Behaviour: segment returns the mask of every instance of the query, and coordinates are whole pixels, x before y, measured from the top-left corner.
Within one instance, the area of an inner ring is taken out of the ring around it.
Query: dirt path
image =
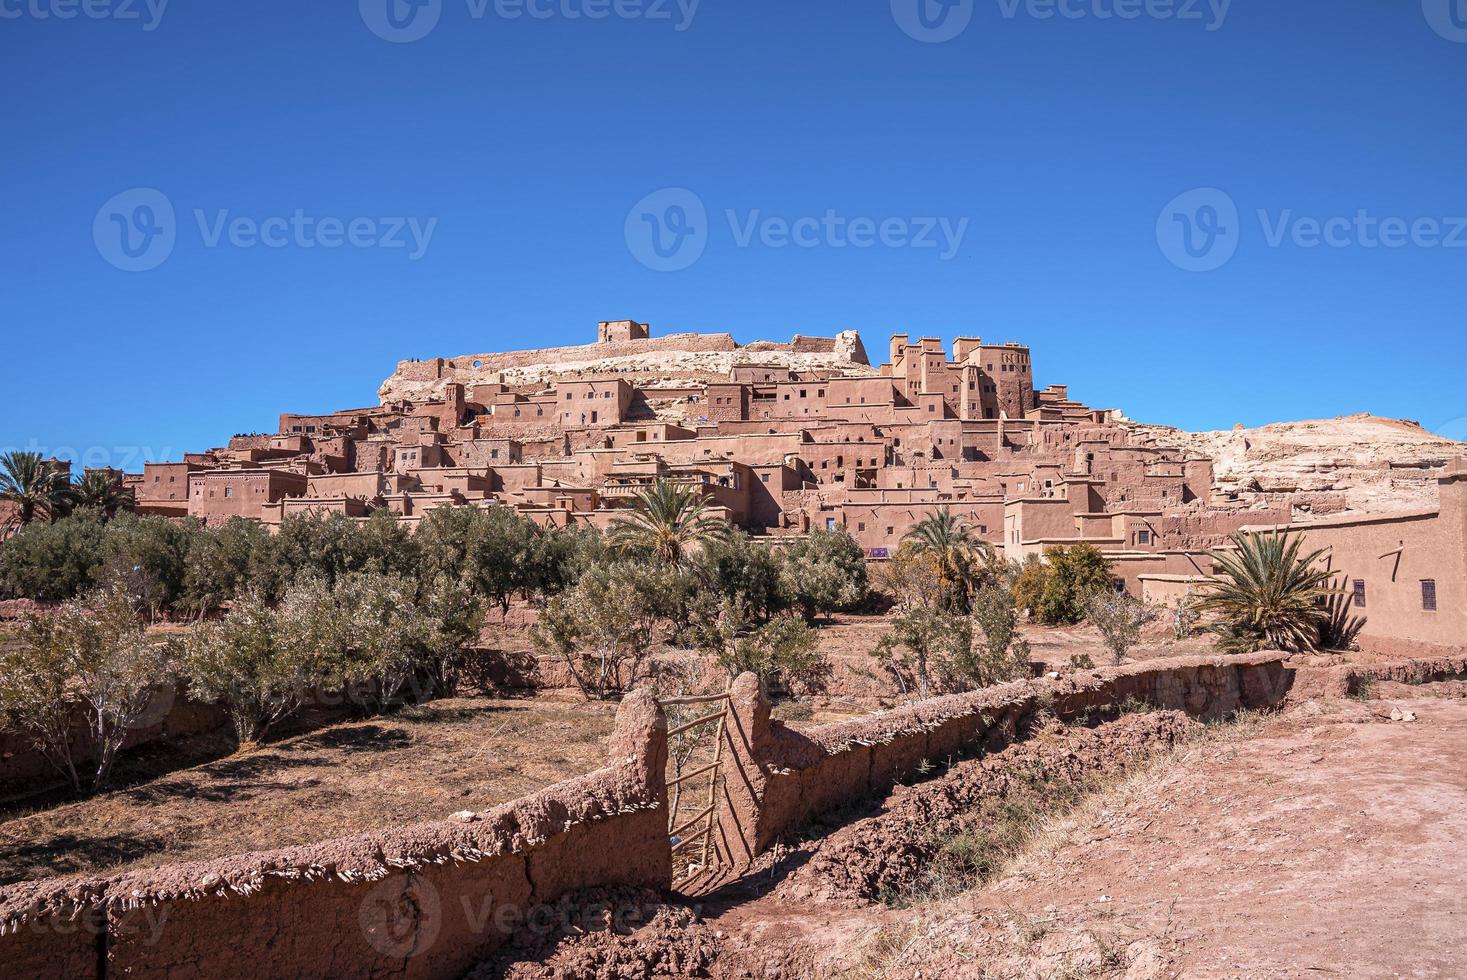
[[[967,783],[988,794],[981,772],[948,774],[957,786],[924,785],[896,793],[876,816],[850,821],[816,844],[790,854],[703,905],[663,907],[655,923],[629,936],[578,934],[480,974],[521,978],[718,977],[943,978],[1280,978],[1467,977],[1467,702],[1458,697],[1425,698],[1419,690],[1411,700],[1307,703],[1278,718],[1248,721],[1166,750],[1093,795],[1067,816],[1050,820],[990,884],[902,909],[871,902],[830,874],[831,855],[874,869],[887,867],[904,846],[901,820],[916,820],[946,798],[967,798]],[[1058,737],[1069,765],[1088,752],[1083,732]],[[1123,724],[1108,733],[1134,741],[1158,721]],[[1390,721],[1392,707],[1415,714],[1415,721]],[[811,887],[812,877],[838,886]]]
[[[882,939],[888,949],[872,963],[883,976],[976,975],[980,963],[994,976],[1092,975],[1222,977],[1462,977],[1467,971],[1467,705],[1457,699],[1310,705],[1268,726],[1259,737],[1215,747],[1123,787],[1059,825],[1000,881],[916,917]],[[1417,714],[1415,723],[1390,722],[1379,717],[1393,705]]]

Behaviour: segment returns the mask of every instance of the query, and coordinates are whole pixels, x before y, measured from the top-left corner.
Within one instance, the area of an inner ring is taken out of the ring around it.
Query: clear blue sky
[[[890,0],[701,0],[692,16],[674,0],[533,0],[534,16],[509,17],[532,0],[464,0],[386,15],[385,0],[253,0],[247,3],[141,0],[0,0],[3,230],[0,240],[5,392],[0,447],[96,449],[90,461],[172,458],[243,432],[272,429],[277,413],[365,406],[398,359],[583,342],[602,318],[641,318],[655,329],[725,329],[742,341],[859,329],[875,357],[891,332],[1028,342],[1040,384],[1068,382],[1075,397],[1143,419],[1201,429],[1371,410],[1467,435],[1463,379],[1467,260],[1467,201],[1467,0],[1235,0],[1220,18],[1217,0],[1063,0],[1064,17],[1043,0],[975,0],[949,11]],[[644,212],[670,220],[665,193],[641,212],[636,202],[666,188],[686,188],[706,211],[695,263],[661,272],[636,233]],[[288,232],[277,249],[217,229],[221,212],[279,231],[269,218],[359,219],[355,244]],[[175,212],[170,251],[151,271],[126,272],[119,235],[163,228],[166,215],[138,210],[137,188],[155,189]],[[821,225],[802,246],[784,244],[769,219],[825,218],[890,223],[889,241],[858,249]],[[1221,226],[1227,261],[1211,271],[1186,271],[1178,233],[1205,247]],[[1367,247],[1381,219],[1440,219],[1400,247]],[[965,229],[956,249],[902,247],[924,218]],[[437,222],[421,251],[390,219]],[[1349,220],[1318,248],[1301,218]],[[1102,16],[1132,2],[1138,19]],[[387,236],[406,248],[367,247]]]

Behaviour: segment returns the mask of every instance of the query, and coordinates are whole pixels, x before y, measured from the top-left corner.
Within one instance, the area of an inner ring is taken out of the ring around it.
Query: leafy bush
[[[257,592],[238,598],[227,616],[221,622],[202,624],[191,632],[183,647],[183,665],[192,696],[200,700],[220,703],[229,715],[240,746],[256,744],[275,725],[301,708],[315,688],[328,682],[328,670],[315,653],[334,629],[340,629],[338,619],[322,617],[331,608],[322,582],[304,586],[275,610]]]
[[[29,524],[0,547],[0,587],[7,595],[45,602],[58,602],[74,598],[91,588],[98,582],[105,559],[105,527],[101,512],[82,510],[52,523],[38,522]]]
[[[106,525],[103,541],[104,565],[102,577],[127,591],[153,620],[183,597],[188,555],[197,524],[181,525],[159,516],[137,516],[124,512]]]
[[[698,576],[712,594],[721,599],[736,600],[750,618],[761,623],[787,607],[789,601],[781,588],[781,573],[780,562],[769,549],[741,533],[732,533],[722,540],[710,543],[705,546],[695,565]]]
[[[1124,593],[1107,590],[1099,590],[1091,594],[1085,601],[1085,616],[1099,631],[1115,665],[1123,662],[1130,648],[1139,642],[1143,628],[1159,618],[1161,612],[1154,606]]]
[[[805,539],[795,542],[785,551],[781,565],[782,590],[789,604],[800,608],[807,622],[813,622],[819,613],[831,613],[858,605],[866,598],[869,586],[863,550],[843,527],[835,530],[815,530]]]
[[[106,786],[116,757],[129,731],[138,723],[161,685],[172,685],[169,648],[148,638],[126,593],[110,588],[66,603],[50,613],[29,615],[22,621],[16,643],[0,646],[0,725],[26,734],[45,758],[80,792],[84,787],[96,792]],[[73,738],[78,717],[84,722],[89,754],[79,758]]]
[[[268,592],[278,570],[273,556],[274,538],[260,522],[241,518],[232,518],[220,525],[194,529],[186,558],[182,594],[177,604],[179,610],[201,617],[220,608],[228,601],[251,590]]]
[[[935,682],[947,682],[964,675],[973,663],[973,643],[972,622],[969,618],[931,606],[916,606],[903,611],[893,620],[891,628],[872,651],[872,655],[894,677],[903,694],[915,690],[921,699],[930,696]]]
[[[1201,614],[1197,607],[1197,598],[1189,587],[1185,594],[1176,598],[1168,611],[1168,620],[1172,638],[1178,642],[1193,636],[1201,619]]]
[[[1016,588],[1016,601],[1029,612],[1036,622],[1046,625],[1076,625],[1085,618],[1085,602],[1093,592],[1113,589],[1109,565],[1102,552],[1090,545],[1047,548],[1042,562],[1029,557],[1021,570]]]
[[[972,618],[975,629],[976,648],[972,660],[957,673],[960,678],[975,687],[982,687],[1028,677],[1031,652],[1028,643],[1019,635],[1017,610],[1013,592],[998,582],[991,582],[977,590],[972,597]]]
[[[906,608],[943,606],[944,594],[942,580],[937,564],[929,554],[923,553],[909,545],[903,545],[884,563],[878,567],[877,576],[879,586],[891,599],[895,605]]]
[[[689,585],[687,574],[675,566],[613,560],[587,569],[573,588],[549,600],[530,635],[538,650],[561,657],[578,686],[588,699],[605,699],[630,689],[638,680],[656,634],[657,625],[686,605]]]
[[[750,618],[747,606],[738,595],[723,600],[705,592],[692,603],[687,634],[697,648],[711,655],[731,679],[745,672],[757,674],[766,690],[814,691],[822,688],[831,673],[827,657],[817,651],[818,635],[802,618],[784,613],[760,624]]]

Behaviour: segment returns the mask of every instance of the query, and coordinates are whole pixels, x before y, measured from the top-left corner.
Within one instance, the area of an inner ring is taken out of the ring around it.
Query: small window
[[[1145,545],[1151,544],[1151,531],[1143,529],[1139,531],[1137,536],[1138,544]],[[1046,481],[1046,487],[1050,486],[1049,481]]]
[[[1113,587],[1118,594],[1123,594],[1127,591],[1125,580],[1121,578],[1113,579]]]
[[[233,487],[225,487],[224,490],[224,498],[233,498]]]
[[[1438,607],[1437,602],[1437,593],[1435,580],[1421,580],[1422,600],[1422,606],[1424,611],[1437,611]]]
[[[1353,605],[1358,608],[1364,608],[1367,603],[1367,599],[1366,584],[1364,580],[1354,580],[1352,589]]]
[[[826,529],[829,531],[833,531],[836,529],[837,523],[836,519],[832,517],[826,519]]]
[[[866,530],[866,526],[864,522],[858,522],[858,531],[863,532]]]
[[[767,484],[770,478],[770,474],[766,473],[761,474],[761,481]]]

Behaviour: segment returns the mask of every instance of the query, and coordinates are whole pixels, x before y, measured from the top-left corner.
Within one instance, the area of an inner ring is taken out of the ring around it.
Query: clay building
[[[1291,526],[1309,535],[1313,547],[1328,547],[1371,613],[1370,634],[1438,642],[1460,632],[1466,559],[1462,470],[1443,477],[1440,511],[1297,524],[1288,505],[1249,509],[1214,496],[1212,461],[1139,441],[1119,415],[1074,401],[1063,383],[1036,389],[1030,348],[960,336],[948,352],[937,339],[891,335],[886,362],[873,366],[857,333],[739,345],[727,333],[654,336],[645,322],[600,321],[594,344],[402,362],[380,390],[381,405],[321,415],[282,414],[277,433],[236,436],[224,447],[187,456],[182,464],[150,464],[134,485],[141,509],[213,523],[238,515],[274,524],[290,513],[325,509],[361,519],[383,507],[414,523],[438,506],[510,506],[544,524],[605,526],[651,481],[671,478],[699,488],[724,516],[755,534],[776,538],[837,526],[848,530],[874,562],[889,556],[912,526],[941,508],[949,508],[1014,560],[1058,546],[1089,542],[1108,553],[1120,588],[1164,598],[1191,587],[1211,570],[1205,555],[1240,527]]]

